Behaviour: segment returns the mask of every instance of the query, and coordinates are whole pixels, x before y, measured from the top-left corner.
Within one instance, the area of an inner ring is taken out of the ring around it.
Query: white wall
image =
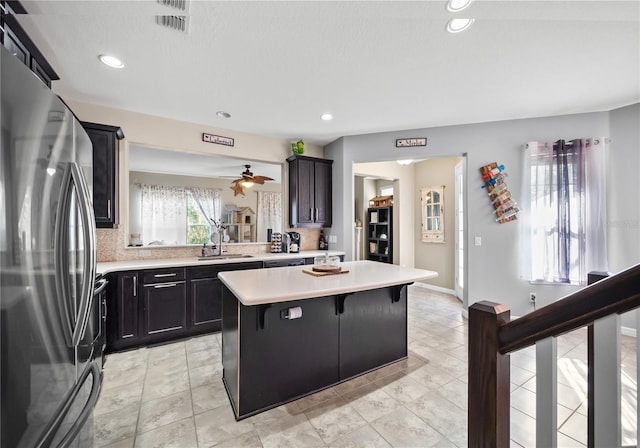
[[[455,290],[455,177],[454,168],[463,158],[447,158],[434,158],[424,161],[415,164],[415,189],[417,193],[414,201],[415,213],[414,223],[415,253],[415,267],[439,272],[439,277],[423,282],[451,290]],[[422,242],[422,207],[420,189],[444,184],[444,228],[445,232],[444,243],[432,243]]]
[[[509,187],[514,197],[518,198],[520,194],[521,163],[522,145],[528,141],[540,141],[598,136],[612,136],[612,151],[619,151],[624,154],[638,151],[637,122],[631,127],[637,104],[628,111],[618,111],[610,113],[617,123],[610,131],[608,112],[581,114],[452,126],[344,137],[325,147],[325,157],[333,159],[335,184],[334,193],[334,225],[331,230],[345,248],[351,247],[351,230],[345,228],[344,223],[353,221],[353,162],[380,161],[402,159],[420,159],[439,156],[459,156],[467,152],[467,253],[465,305],[481,300],[491,300],[510,306],[514,315],[527,314],[531,309],[528,299],[529,290],[537,292],[539,306],[547,304],[578,289],[570,286],[544,285],[532,285],[521,279],[518,267],[518,221],[504,224],[496,224],[485,193],[481,188],[479,167],[494,161],[504,164],[509,175]],[[626,190],[630,201],[639,204],[637,187],[638,165],[636,161],[632,175],[611,174],[612,182]],[[428,147],[395,149],[395,138],[428,137]],[[638,263],[638,256],[631,254],[623,260],[614,251],[610,255],[610,266],[632,265],[632,257]],[[628,135],[629,142],[622,147],[615,145],[616,134]],[[471,245],[475,236],[482,236],[483,246]],[[638,232],[636,228],[630,231],[637,237]]]

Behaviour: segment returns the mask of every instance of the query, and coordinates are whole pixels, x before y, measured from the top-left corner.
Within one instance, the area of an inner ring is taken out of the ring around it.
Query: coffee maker
[[[289,252],[292,253],[300,253],[301,239],[300,233],[296,232],[289,232]]]

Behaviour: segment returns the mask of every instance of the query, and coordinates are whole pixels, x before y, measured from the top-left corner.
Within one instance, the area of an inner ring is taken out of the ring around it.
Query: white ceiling
[[[640,1],[564,1],[476,0],[464,13],[448,13],[445,1],[191,1],[189,35],[157,26],[155,14],[172,14],[173,10],[154,1],[77,0],[65,1],[22,1],[30,14],[18,19],[62,78],[53,87],[64,98],[247,132],[324,145],[343,135],[606,110],[640,101]],[[477,19],[469,30],[455,35],[445,32],[445,25],[451,17],[471,17]],[[97,54],[110,53],[123,59],[127,67],[118,71],[99,64]],[[335,114],[331,123],[318,119],[325,111]],[[225,120],[215,115],[221,109],[233,115]]]

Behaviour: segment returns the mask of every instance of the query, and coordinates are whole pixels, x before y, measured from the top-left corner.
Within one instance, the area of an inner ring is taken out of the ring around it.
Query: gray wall
[[[439,277],[424,282],[447,289],[455,290],[455,199],[454,168],[463,158],[448,158],[436,158],[421,162],[415,164],[415,181],[416,185],[414,229],[416,245],[415,252],[415,267],[439,272]],[[437,186],[444,185],[444,209],[445,239],[444,243],[430,243],[422,242],[422,231],[421,222],[422,216],[420,190],[427,187]]]
[[[467,256],[465,305],[481,300],[491,300],[510,306],[513,315],[522,315],[532,310],[527,298],[529,291],[537,292],[538,306],[547,304],[578,289],[570,286],[544,285],[531,285],[520,277],[518,258],[518,241],[519,229],[517,221],[500,225],[495,222],[485,192],[480,188],[481,181],[478,169],[483,165],[495,161],[505,165],[509,176],[509,187],[516,200],[520,195],[521,163],[522,145],[529,141],[542,141],[586,137],[609,136],[613,139],[612,152],[637,156],[639,141],[636,129],[638,104],[626,110],[495,122],[431,128],[344,137],[325,147],[325,157],[334,160],[334,190],[333,201],[334,225],[330,231],[338,237],[337,247],[352,248],[353,196],[353,162],[380,161],[403,159],[420,159],[439,156],[459,156],[467,152]],[[628,199],[639,205],[637,182],[639,165],[636,161],[631,174],[614,173],[610,176],[612,187],[627,191]],[[428,137],[428,148],[395,148],[395,138]],[[626,266],[638,262],[637,252],[623,257],[613,250],[610,257],[610,266]],[[472,246],[475,236],[482,236],[483,246]],[[638,228],[628,230],[638,239]],[[618,136],[625,144],[614,145]],[[614,124],[609,126],[610,115]]]

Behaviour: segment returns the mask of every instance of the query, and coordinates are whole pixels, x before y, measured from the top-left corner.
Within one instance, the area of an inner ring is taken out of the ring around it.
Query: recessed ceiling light
[[[103,55],[99,55],[99,60],[104,64],[110,67],[115,68],[122,68],[124,67],[124,63],[118,58],[114,56],[102,54]]]
[[[320,118],[325,121],[330,121],[334,119],[333,115],[329,113],[322,114]]]
[[[458,12],[463,10],[469,6],[471,4],[472,0],[449,0],[446,7],[448,11],[453,12]]]
[[[230,118],[231,116],[232,115],[227,112],[223,111],[220,111],[216,112],[216,115],[221,118]]]
[[[469,28],[475,19],[470,19],[456,18],[452,19],[447,23],[446,30],[451,33],[458,33],[463,31]]]

